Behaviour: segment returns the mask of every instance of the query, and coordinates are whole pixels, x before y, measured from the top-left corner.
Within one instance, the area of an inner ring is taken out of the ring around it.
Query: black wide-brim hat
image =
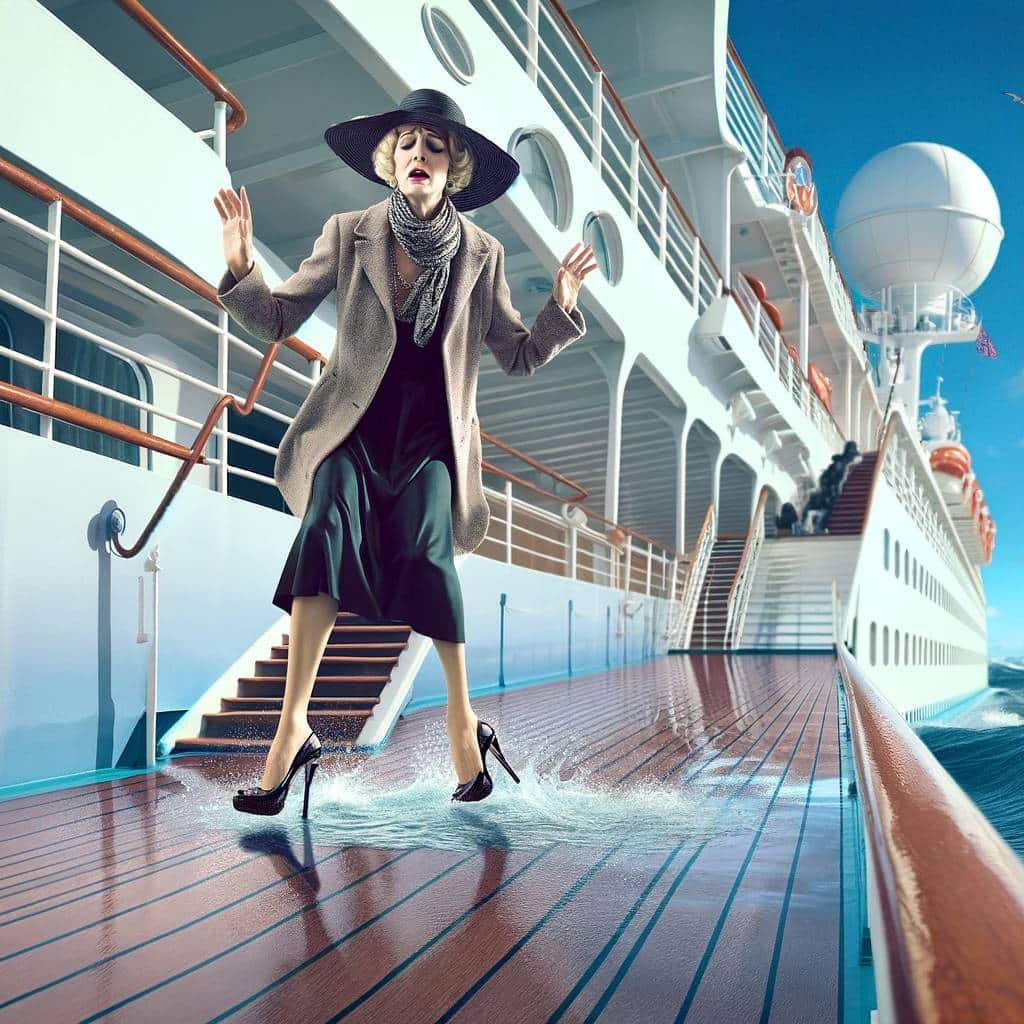
[[[448,194],[454,206],[461,211],[476,209],[494,201],[508,189],[521,170],[518,162],[503,149],[478,132],[467,126],[462,111],[451,97],[437,90],[421,89],[408,93],[396,109],[376,115],[362,115],[333,125],[324,132],[325,141],[342,160],[364,177],[376,184],[392,187],[375,173],[372,158],[373,150],[387,132],[403,123],[425,124],[458,135],[472,151],[474,164],[471,182],[466,188]]]

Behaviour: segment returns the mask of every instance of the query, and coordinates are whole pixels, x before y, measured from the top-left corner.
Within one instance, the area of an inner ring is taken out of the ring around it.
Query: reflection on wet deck
[[[418,712],[400,722],[385,752],[369,758],[348,754],[326,757],[313,789],[310,823],[303,825],[296,792],[280,818],[257,819],[234,813],[229,796],[258,773],[259,757],[179,756],[153,775],[16,798],[0,803],[0,1019],[7,1021],[334,1021],[417,1022],[660,1021],[842,1021],[839,729],[835,660],[830,657],[669,657],[476,700],[476,713],[493,724],[524,783],[518,787],[494,764],[495,796],[479,805],[452,805],[443,708]]]

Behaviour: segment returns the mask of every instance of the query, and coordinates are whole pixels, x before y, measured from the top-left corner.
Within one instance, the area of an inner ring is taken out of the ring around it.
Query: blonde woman
[[[333,290],[337,309],[337,342],[323,372],[280,442],[274,480],[301,524],[272,601],[292,616],[283,710],[259,786],[239,791],[232,802],[240,812],[275,815],[282,809],[293,774],[305,769],[304,817],[321,746],[306,719],[317,670],[340,608],[374,618],[400,620],[433,640],[446,677],[448,734],[457,783],[452,800],[473,802],[489,796],[493,785],[485,759],[490,750],[517,782],[491,727],[474,715],[468,698],[462,596],[453,558],[480,545],[490,516],[482,488],[476,389],[481,345],[486,344],[508,374],[529,375],[586,331],[576,303],[582,281],[596,266],[590,246],[574,245],[558,267],[551,295],[528,331],[511,304],[502,246],[459,212],[484,206],[505,192],[520,170],[514,158],[466,124],[460,108],[444,93],[423,88],[407,95],[396,110],[334,124],[324,138],[338,156],[367,179],[390,188],[389,198],[364,210],[333,215],[298,272],[270,291],[252,253],[252,215],[246,191],[221,190],[213,200],[222,222],[226,271],[217,291],[221,303],[252,335],[270,344],[293,334]]]

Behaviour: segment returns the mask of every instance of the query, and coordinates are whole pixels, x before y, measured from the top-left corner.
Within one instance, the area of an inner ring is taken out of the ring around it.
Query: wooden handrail
[[[570,503],[579,503],[589,497],[589,492],[579,484],[481,429],[481,438],[519,459],[532,468],[539,470],[578,492],[577,496],[568,498],[539,487],[514,474],[508,472],[487,461],[483,461],[482,467],[492,473],[522,485],[547,498]]]
[[[893,1021],[960,1024],[965,1021],[1008,1022],[1019,1021],[1024,993],[1024,865],[968,796],[956,785],[901,715],[869,681],[841,643],[837,651],[848,707],[867,855],[872,863],[873,902],[877,912],[875,946],[884,944],[885,956],[875,956],[875,977],[891,1008]]]
[[[602,81],[616,107],[635,137],[647,158],[656,177],[665,189],[668,197],[696,239],[700,241],[701,247],[723,286],[727,284],[710,251],[704,244],[681,202],[665,176],[624,104],[608,78],[596,57],[592,52],[570,16],[558,0],[547,0],[575,41],[590,64],[592,69],[602,75]]]
[[[661,542],[638,531],[616,522],[585,506],[582,505],[588,516],[598,520],[610,527],[619,529],[629,535],[659,548],[667,554],[673,557],[678,557],[678,552],[666,546]]]
[[[239,99],[193,54],[160,22],[136,0],[116,0],[117,4],[158,42],[177,62],[197,80],[218,100],[226,102],[233,110],[226,124],[226,131],[231,134],[243,127],[247,120],[247,115]]]
[[[127,443],[134,444],[176,458],[186,458],[190,450],[184,446],[100,415],[0,380],[0,400],[71,424],[102,433]],[[207,463],[206,455],[200,455],[197,461],[203,464]]]

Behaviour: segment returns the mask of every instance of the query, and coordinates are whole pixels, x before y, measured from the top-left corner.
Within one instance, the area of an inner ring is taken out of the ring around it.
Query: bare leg
[[[472,780],[483,768],[476,736],[477,718],[470,707],[465,661],[465,644],[439,640],[435,638],[433,642],[445,674],[447,686],[447,726],[453,763],[459,784]]]
[[[296,753],[311,731],[307,718],[307,711],[318,668],[337,616],[339,604],[333,597],[322,592],[315,596],[298,596],[293,599],[290,627],[285,692],[278,728],[270,749],[260,786],[265,789],[273,788],[283,779]]]

